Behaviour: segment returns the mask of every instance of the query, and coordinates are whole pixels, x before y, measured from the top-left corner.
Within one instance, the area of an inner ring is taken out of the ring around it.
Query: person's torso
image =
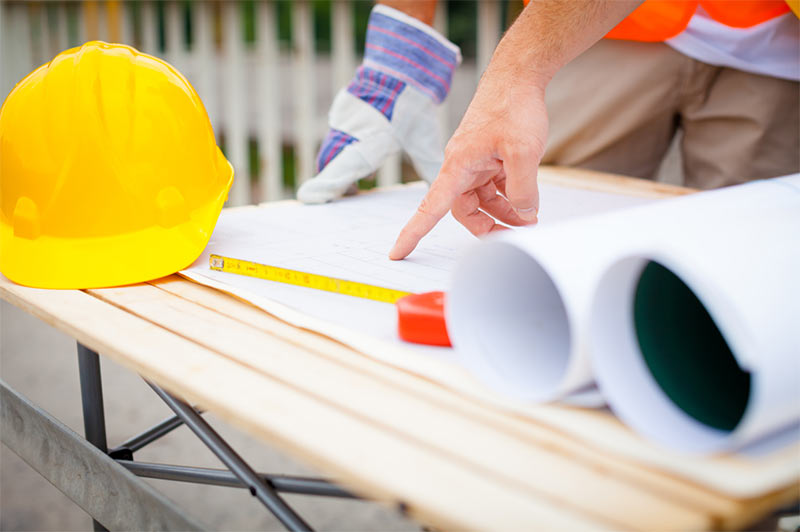
[[[712,19],[702,7],[698,8],[685,30],[664,42],[672,48],[692,58],[712,65],[729,67],[744,71],[791,80],[800,80],[800,20],[792,13],[787,13],[747,28],[738,28],[729,26]]]

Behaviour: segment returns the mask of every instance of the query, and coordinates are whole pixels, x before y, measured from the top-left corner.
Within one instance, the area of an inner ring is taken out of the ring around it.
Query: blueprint
[[[207,248],[193,265],[181,273],[194,281],[232,293],[295,325],[332,337],[366,354],[431,378],[447,380],[452,364],[460,365],[460,358],[452,349],[404,343],[398,337],[395,305],[227,273],[209,269],[209,254],[215,254],[285,268],[413,292],[449,290],[452,272],[460,257],[479,241],[448,214],[409,257],[401,261],[389,261],[388,253],[400,231],[424,195],[426,188],[422,183],[347,198],[324,205],[302,205],[292,201],[223,211]],[[653,200],[541,184],[540,227],[562,220],[645,203]]]

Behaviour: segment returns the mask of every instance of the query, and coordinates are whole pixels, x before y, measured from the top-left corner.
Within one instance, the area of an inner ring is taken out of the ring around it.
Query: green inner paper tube
[[[680,278],[663,266],[650,261],[644,269],[638,282],[634,302],[634,322],[640,350],[651,374],[671,401],[699,422],[719,430],[732,431],[743,417],[750,393],[751,375],[739,366],[728,345],[703,304]]]

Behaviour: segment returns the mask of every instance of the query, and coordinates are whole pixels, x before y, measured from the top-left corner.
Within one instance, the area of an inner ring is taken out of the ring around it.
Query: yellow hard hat
[[[202,102],[187,80],[169,64],[127,46],[94,41],[63,52],[19,82],[0,108],[0,271],[15,282],[33,287],[79,289],[136,283],[168,275],[188,266],[199,256],[208,241],[233,180],[233,169],[216,145],[212,128]]]

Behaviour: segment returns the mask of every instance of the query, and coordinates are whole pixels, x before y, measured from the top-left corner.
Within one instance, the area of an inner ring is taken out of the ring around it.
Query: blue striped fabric
[[[374,69],[362,66],[357,69],[356,74],[347,89],[352,94],[369,104],[382,113],[387,119],[391,120],[395,102],[398,95],[402,92],[406,85],[405,83]]]
[[[364,66],[375,68],[411,85],[427,94],[437,103],[441,103],[449,91],[453,74],[458,62],[457,54],[434,37],[423,31],[404,22],[373,11],[369,19],[364,60]]]
[[[322,143],[317,158],[317,172],[321,172],[325,167],[331,161],[348,145],[359,140],[354,137],[342,131],[334,129],[330,129],[326,137]]]

